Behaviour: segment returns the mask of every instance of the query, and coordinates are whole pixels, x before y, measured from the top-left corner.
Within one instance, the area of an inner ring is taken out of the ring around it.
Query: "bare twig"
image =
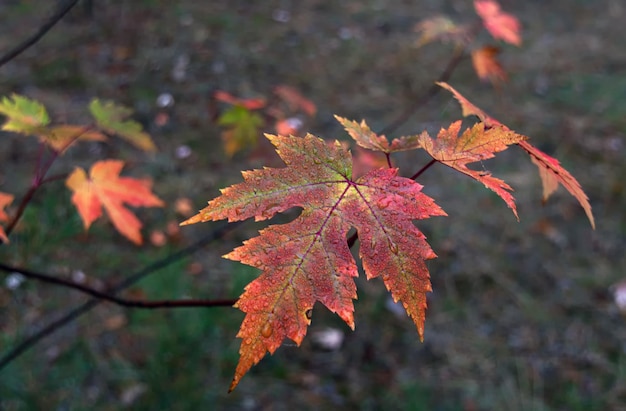
[[[80,291],[96,298],[114,303],[125,307],[155,309],[160,308],[201,307],[226,306],[231,306],[237,301],[236,299],[202,300],[189,299],[179,300],[161,300],[155,301],[133,300],[121,298],[111,294],[94,289],[85,285],[47,274],[43,274],[22,268],[10,266],[0,262],[0,269],[8,273],[17,272],[28,278]]]
[[[427,103],[440,92],[442,88],[433,83],[420,99],[418,99],[413,105],[409,107],[403,112],[392,122],[380,131],[380,134],[388,134],[393,132],[406,122],[416,111]],[[457,47],[443,72],[435,82],[447,82],[460,62],[465,56],[465,47]]]
[[[237,221],[237,223],[223,224],[193,244],[147,266],[129,277],[118,285],[111,289],[110,294],[114,295],[134,284],[148,275],[168,266],[181,259],[194,253],[213,241],[220,238],[226,233],[243,224]],[[0,358],[0,370],[1,370],[22,354],[35,345],[41,340],[52,333],[88,312],[104,300],[97,298],[93,298],[76,307],[57,320],[25,339]]]
[[[60,5],[56,13],[49,18],[39,29],[37,32],[10,50],[0,57],[0,67],[10,61],[35,44],[55,25],[77,4],[79,0],[70,0],[66,3]]]

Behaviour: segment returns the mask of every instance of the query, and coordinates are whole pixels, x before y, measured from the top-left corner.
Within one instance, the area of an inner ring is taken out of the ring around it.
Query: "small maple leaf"
[[[420,136],[416,135],[397,138],[393,139],[390,145],[385,135],[378,135],[371,130],[364,120],[359,123],[335,115],[335,117],[342,125],[348,133],[356,142],[360,146],[370,150],[383,152],[387,154],[394,152],[412,150],[420,147],[419,140]]]
[[[483,21],[484,26],[494,38],[499,39],[517,46],[521,46],[520,24],[518,19],[511,14],[502,11],[499,4],[494,0],[474,0],[474,6],[476,11]]]
[[[226,154],[231,157],[237,152],[247,147],[256,146],[258,139],[259,129],[263,126],[264,120],[259,114],[252,111],[243,106],[235,105],[224,112],[217,121],[220,126],[227,127],[222,133],[222,137]]]
[[[238,98],[227,92],[221,90],[217,90],[213,95],[216,100],[222,102],[236,106],[241,106],[249,110],[257,110],[262,108],[266,106],[267,102],[264,98],[248,98],[246,99]]]
[[[467,26],[460,26],[455,23],[447,16],[436,16],[423,21],[422,21],[415,26],[414,30],[421,34],[416,44],[418,48],[434,41],[441,40],[445,42],[450,41],[458,45],[466,44],[469,40],[469,34]]]
[[[486,46],[472,51],[471,55],[474,68],[479,78],[484,81],[489,81],[494,85],[499,85],[507,80],[507,75],[497,58],[500,51],[497,47],[490,46]]]
[[[567,170],[562,167],[557,159],[552,157],[533,146],[527,141],[522,140],[517,144],[530,155],[532,161],[538,168],[543,187],[543,202],[547,201],[548,197],[555,191],[559,183],[573,196],[576,198],[584,210],[590,222],[591,226],[595,229],[595,221],[589,201],[580,184]],[[444,82],[436,83],[451,92],[461,105],[463,116],[477,116],[488,127],[502,127],[508,130],[508,128],[476,106],[463,96],[451,86]]]
[[[317,109],[315,104],[310,100],[305,97],[296,89],[292,87],[284,85],[279,85],[274,88],[274,93],[283,101],[288,105],[290,110],[295,111],[303,111],[307,116],[311,117],[315,116]]]
[[[151,192],[151,181],[119,176],[120,172],[124,165],[123,161],[115,160],[97,161],[91,168],[88,176],[84,169],[77,167],[67,178],[66,185],[73,192],[72,201],[75,205],[83,221],[84,226],[87,230],[93,222],[102,215],[103,206],[116,229],[127,238],[138,245],[142,243],[142,238],[140,233],[141,223],[131,211],[125,208],[124,204],[135,207],[163,207],[163,202]]]
[[[61,153],[68,149],[76,141],[80,140],[93,141],[106,141],[106,136],[99,132],[94,130],[90,130],[89,127],[73,125],[60,125],[58,126],[50,127],[39,133],[40,140],[51,146],[56,151]]]
[[[0,113],[6,116],[8,120],[2,125],[2,130],[14,132],[29,135],[36,134],[46,126],[50,122],[48,114],[44,106],[40,103],[23,96],[14,94],[10,97],[3,97],[0,103]]]
[[[515,216],[519,220],[513,196],[511,194],[512,188],[503,181],[492,176],[490,172],[484,171],[477,171],[467,168],[468,163],[485,160],[494,157],[494,153],[506,150],[510,144],[515,144],[527,138],[502,127],[495,126],[486,130],[484,123],[477,123],[470,129],[465,130],[462,135],[458,136],[462,122],[460,120],[451,124],[448,129],[441,129],[435,141],[427,133],[423,133],[420,137],[421,146],[436,160],[479,181],[499,195],[512,210]]]
[[[243,172],[244,182],[222,190],[222,194],[196,215],[182,224],[219,220],[238,221],[254,217],[257,222],[294,207],[304,208],[301,215],[291,223],[270,226],[224,257],[261,269],[263,274],[246,287],[236,306],[247,314],[237,336],[241,338],[240,358],[230,390],[234,389],[246,372],[269,352],[273,354],[285,338],[289,338],[299,345],[305,336],[314,303],[319,300],[330,310],[338,314],[350,327],[354,328],[352,300],[356,298],[356,288],[353,279],[359,274],[345,237],[351,227],[357,230],[360,243],[359,253],[367,279],[381,276],[394,301],[401,301],[423,339],[426,295],[431,289],[426,261],[436,256],[412,220],[447,214],[421,191],[422,186],[412,180],[397,176],[397,169],[387,168],[373,170],[356,180],[352,179],[351,155],[338,141],[331,145],[309,134],[304,137],[266,135],[288,167],[279,169],[271,168]]]
[[[103,103],[94,98],[89,105],[89,110],[100,128],[106,132],[112,134],[116,134],[120,136],[144,151],[155,151],[156,148],[150,136],[142,130],[142,125],[133,120],[125,119],[132,114],[132,110],[109,101]]]
[[[4,209],[6,207],[13,201],[14,197],[13,195],[6,193],[0,192],[0,222],[5,222],[9,220],[9,218]],[[3,227],[0,225],[0,240],[5,241],[3,242],[9,243],[9,240]]]

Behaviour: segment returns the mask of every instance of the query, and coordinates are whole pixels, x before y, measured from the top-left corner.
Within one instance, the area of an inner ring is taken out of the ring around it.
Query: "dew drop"
[[[377,205],[379,209],[384,209],[388,207],[389,205],[389,201],[383,200],[381,200],[377,202]]]
[[[268,338],[272,335],[273,331],[273,329],[272,325],[268,322],[266,322],[263,326],[261,330],[261,335],[266,338]]]
[[[394,254],[398,254],[399,251],[398,248],[397,244],[393,243],[390,239],[388,243],[390,251]]]

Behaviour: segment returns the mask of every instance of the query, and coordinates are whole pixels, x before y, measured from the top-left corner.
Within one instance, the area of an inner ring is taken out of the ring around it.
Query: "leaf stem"
[[[437,160],[433,159],[431,161],[424,166],[417,172],[412,176],[410,178],[411,180],[415,180],[429,168],[437,162]]]
[[[43,159],[43,154],[46,147],[44,143],[41,143],[38,155],[35,176],[30,187],[22,199],[15,214],[6,226],[5,231],[6,236],[8,237],[15,227],[22,216],[27,206],[33,198],[35,193],[43,184],[63,178],[64,175],[57,175],[47,179],[45,177],[52,166],[55,160],[59,157],[59,153],[61,153],[75,141],[83,135],[95,128],[95,124],[93,124],[86,126],[69,139],[67,144],[58,151],[52,149],[52,154],[50,158],[46,163],[42,165]]]

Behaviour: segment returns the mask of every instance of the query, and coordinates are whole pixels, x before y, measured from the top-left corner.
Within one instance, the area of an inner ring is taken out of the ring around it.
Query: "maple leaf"
[[[218,120],[218,124],[229,128],[222,133],[222,138],[224,142],[224,149],[227,155],[231,157],[237,152],[247,147],[256,145],[258,138],[259,128],[263,126],[264,122],[263,118],[258,114],[240,105],[235,105],[224,112]]]
[[[275,86],[274,92],[282,101],[286,102],[290,109],[296,111],[302,111],[310,117],[313,117],[317,111],[316,105],[310,100],[305,97],[296,89],[292,87],[284,85]]]
[[[421,34],[416,44],[418,48],[437,40],[450,41],[458,45],[466,44],[469,40],[469,34],[467,26],[460,26],[455,23],[447,16],[436,16],[423,21],[422,21],[415,26],[414,30]]]
[[[533,163],[538,167],[539,173],[543,188],[543,201],[545,202],[560,184],[573,196],[577,199],[585,212],[593,229],[595,229],[595,221],[589,201],[580,184],[567,170],[562,167],[557,159],[552,157],[533,146],[527,141],[521,141],[517,144],[529,154]],[[484,123],[486,127],[502,127],[508,130],[508,128],[497,120],[487,114],[468,100],[451,86],[444,82],[436,83],[451,92],[461,105],[463,116],[475,115]]]
[[[149,135],[143,131],[141,124],[133,120],[126,120],[132,113],[131,109],[117,105],[109,101],[104,103],[94,98],[89,105],[89,109],[91,113],[96,121],[98,126],[106,132],[112,134],[116,134],[120,136],[144,151],[155,151],[156,148]]]
[[[102,215],[103,206],[116,229],[127,238],[138,245],[142,243],[142,238],[140,233],[141,223],[131,211],[125,208],[124,204],[135,207],[158,207],[163,206],[163,202],[151,192],[151,181],[119,176],[124,163],[118,160],[103,160],[95,163],[91,168],[88,176],[84,169],[77,167],[67,178],[66,185],[73,192],[72,201],[75,205],[83,221],[84,226],[87,230],[93,222]]]
[[[0,192],[0,222],[5,222],[9,220],[9,218],[4,209],[6,207],[13,201],[14,197],[13,195],[6,193]],[[3,227],[0,225],[0,240],[5,241],[3,242],[9,243],[9,240]]]
[[[359,253],[367,279],[381,277],[395,301],[401,301],[423,339],[426,295],[431,289],[426,260],[436,257],[421,231],[413,224],[413,220],[447,214],[421,191],[422,186],[412,180],[397,176],[397,169],[387,168],[373,170],[356,180],[352,179],[351,155],[338,141],[331,145],[308,133],[305,138],[267,135],[287,167],[279,169],[271,168],[243,172],[244,182],[222,190],[222,194],[196,215],[182,224],[225,219],[236,221],[254,217],[257,221],[267,219],[294,206],[303,208],[301,215],[291,223],[271,226],[261,231],[259,236],[246,241],[224,257],[262,269],[263,273],[246,287],[236,306],[247,314],[237,336],[241,339],[240,358],[230,390],[234,389],[244,374],[269,352],[273,354],[286,337],[299,345],[305,336],[314,304],[318,300],[354,329],[352,300],[357,297],[353,278],[359,274],[345,237],[351,227],[357,230],[360,243]]]
[[[383,135],[378,135],[369,128],[364,120],[359,123],[335,115],[335,117],[342,125],[348,133],[356,142],[360,146],[370,150],[383,152],[387,154],[394,152],[412,150],[420,147],[419,139],[419,135],[401,137],[393,139],[390,145],[387,138]]]
[[[2,127],[2,130],[15,132],[28,135],[35,134],[44,128],[50,122],[48,114],[44,106],[40,103],[23,96],[14,94],[10,97],[3,97],[0,103],[0,112],[8,118]]]
[[[89,127],[73,125],[60,125],[58,126],[50,127],[41,132],[39,135],[40,140],[48,144],[57,152],[63,152],[77,141],[79,140],[96,141],[105,141],[107,137],[98,131],[87,129]]]
[[[496,47],[490,46],[486,46],[472,51],[471,55],[474,68],[479,78],[484,81],[489,81],[494,85],[498,85],[507,80],[507,75],[499,61],[497,60],[497,56],[501,51]]]
[[[511,14],[501,11],[500,6],[495,0],[474,0],[474,6],[477,13],[482,19],[484,26],[494,38],[499,39],[517,46],[521,46],[520,24],[517,18]]]
[[[241,106],[249,110],[257,110],[262,108],[266,106],[266,100],[263,98],[252,98],[244,99],[238,98],[227,92],[221,90],[217,90],[213,95],[216,100],[233,105]]]
[[[499,195],[512,210],[515,216],[519,220],[513,196],[511,194],[512,188],[503,181],[494,177],[487,170],[477,171],[467,168],[468,163],[485,160],[494,157],[494,153],[507,149],[510,144],[516,144],[526,138],[505,128],[495,126],[486,130],[484,123],[477,123],[470,129],[465,130],[462,135],[458,136],[462,122],[460,120],[451,124],[448,129],[441,129],[435,141],[426,133],[420,135],[421,146],[436,160],[479,181]]]

